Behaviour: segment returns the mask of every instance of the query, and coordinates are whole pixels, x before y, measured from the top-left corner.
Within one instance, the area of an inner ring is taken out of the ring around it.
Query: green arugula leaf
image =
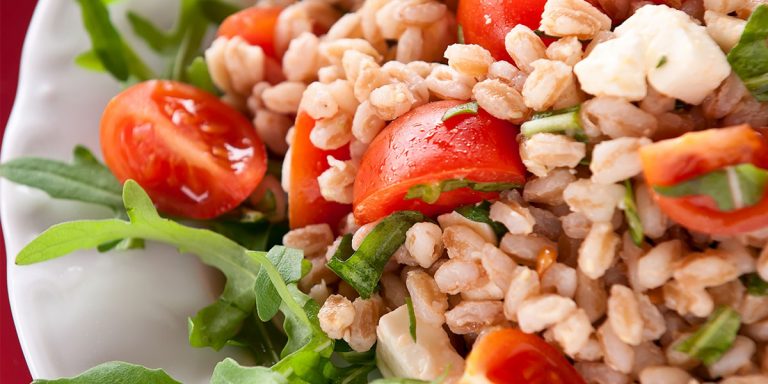
[[[521,187],[521,184],[510,182],[478,182],[462,179],[452,179],[428,184],[418,184],[409,188],[404,198],[405,200],[416,199],[420,199],[429,204],[434,204],[443,192],[447,192],[461,188],[468,188],[482,192],[497,192]]]
[[[185,71],[185,77],[188,83],[213,94],[217,94],[217,90],[210,76],[206,61],[202,56],[197,56],[188,66]]]
[[[158,29],[152,22],[141,16],[133,12],[129,11],[127,17],[134,33],[144,40],[153,50],[159,53],[162,53],[166,51],[174,44],[173,37]]]
[[[75,59],[75,64],[84,69],[95,72],[106,72],[106,69],[103,65],[99,57],[95,53],[94,51],[90,50],[77,55]]]
[[[441,120],[445,121],[455,116],[468,114],[475,115],[478,113],[478,104],[475,100],[467,103],[458,105],[448,109],[443,115]]]
[[[200,7],[209,21],[215,24],[220,24],[229,16],[239,11],[240,8],[232,4],[218,0],[200,0]]]
[[[700,195],[710,196],[721,211],[730,211],[755,205],[762,200],[768,181],[768,170],[758,168],[751,164],[741,164],[707,173],[671,186],[655,186],[656,193],[669,197],[682,197]]]
[[[630,235],[635,245],[640,246],[644,243],[644,231],[642,222],[639,216],[634,196],[634,192],[631,180],[625,180],[624,212],[629,228]]]
[[[33,381],[32,384],[92,384],[115,383],[135,383],[158,384],[180,384],[180,382],[175,380],[162,370],[158,369],[152,369],[128,363],[114,361],[101,364],[88,370],[77,376],[69,378],[63,378],[52,380],[38,379]]]
[[[747,22],[738,44],[728,53],[727,58],[733,70],[742,80],[747,88],[758,101],[768,101],[768,45],[766,41],[768,37],[768,5],[762,4],[755,8]]]
[[[117,212],[122,211],[121,185],[108,169],[104,166],[84,147],[76,147],[74,155],[75,160],[72,164],[41,158],[25,158],[15,159],[0,165],[0,176],[14,182],[42,190],[54,198],[73,200],[102,205],[110,208]]]
[[[509,231],[503,224],[490,219],[490,202],[484,201],[475,205],[467,205],[456,209],[455,211],[467,218],[474,221],[482,223],[489,224],[499,238],[500,238]]]
[[[256,383],[263,384],[285,384],[290,383],[285,377],[278,373],[273,371],[266,367],[261,366],[251,367],[246,367],[240,366],[234,359],[228,358],[216,365],[210,382],[212,384]]]
[[[409,332],[412,339],[415,344],[417,341],[417,329],[416,318],[412,300],[410,296],[408,296],[404,299],[407,307],[409,320]]]
[[[756,273],[750,273],[741,276],[740,278],[742,282],[746,287],[749,294],[755,296],[764,296],[768,295],[768,283],[764,280]]]
[[[692,335],[677,346],[676,350],[687,354],[700,360],[707,366],[711,365],[720,359],[724,353],[730,349],[735,339],[741,324],[739,313],[729,307],[723,306],[716,309],[710,316],[705,324],[701,325],[699,329]]]
[[[92,46],[91,52],[97,57],[102,67],[120,81],[125,83],[132,77],[141,81],[157,77],[125,42],[111,21],[107,6],[100,0],[76,0],[80,6],[83,22],[90,38]],[[88,57],[88,53],[81,55],[79,62],[83,64],[87,64],[89,68],[96,68],[95,64]]]
[[[250,349],[257,365],[268,366],[272,366],[280,360],[280,353],[287,340],[285,334],[271,321],[262,322],[256,314],[252,314],[244,322],[241,330],[236,337],[228,341],[227,345]]]
[[[580,113],[580,106],[576,106],[569,108],[560,110],[543,112],[534,114],[531,119],[521,125],[521,132],[525,138],[529,139],[534,135],[540,133],[544,133],[563,134],[580,141],[588,140],[581,124]]]
[[[365,352],[349,352],[337,353],[333,356],[335,360],[340,360],[341,367],[337,366],[332,367],[332,373],[328,375],[332,383],[337,384],[368,384],[368,375],[377,369],[375,347],[370,350]]]
[[[430,220],[425,215],[415,211],[401,211],[392,214],[379,222],[363,241],[359,248],[347,258],[342,258],[348,254],[351,243],[348,249],[340,246],[336,253],[327,264],[328,268],[348,283],[365,299],[370,297],[378,284],[385,266],[394,252],[404,243],[407,230],[416,223]]]
[[[288,284],[298,282],[302,275],[302,265],[303,251],[278,246],[271,249],[266,256],[278,271],[283,280]],[[267,321],[276,315],[279,310],[281,300],[265,269],[261,269],[256,278],[256,289],[260,294],[260,300],[257,301],[256,307],[259,318],[263,321]]]

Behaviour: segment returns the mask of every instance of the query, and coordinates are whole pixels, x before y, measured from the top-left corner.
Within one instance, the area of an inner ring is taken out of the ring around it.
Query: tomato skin
[[[533,30],[539,29],[541,18],[546,0],[460,0],[458,5],[457,18],[467,44],[478,44],[490,51],[495,59],[513,62],[506,50],[504,41],[507,33],[518,24],[522,24]]]
[[[490,382],[494,384],[587,384],[560,352],[536,335],[528,334],[516,329],[506,328],[490,332],[480,338],[475,344],[467,359],[465,372],[460,384],[468,384],[474,382]]]
[[[282,11],[282,7],[251,7],[242,10],[231,15],[224,20],[220,26],[218,31],[217,36],[231,38],[237,36],[241,37],[250,44],[259,46],[263,49],[265,54],[273,58],[278,58],[275,51],[274,39],[275,37],[275,29],[279,15]]]
[[[746,125],[708,130],[688,133],[674,139],[664,140],[641,148],[640,153],[645,178],[655,199],[664,213],[674,220],[688,229],[711,234],[730,235],[748,232],[768,226],[768,192],[758,204],[733,211],[725,212],[718,210],[710,198],[705,196],[693,196],[677,198],[662,196],[653,191],[653,186],[669,186],[728,166],[746,163],[750,163],[762,168],[768,168],[768,142],[764,135]]]
[[[131,86],[113,98],[104,110],[100,127],[100,140],[106,164],[121,182],[132,178],[143,187],[161,211],[173,215],[199,219],[213,218],[234,208],[247,198],[260,182],[266,171],[266,154],[265,147],[246,118],[237,111],[222,102],[215,96],[189,85],[173,81],[151,80]]]
[[[446,180],[463,178],[477,182],[509,182],[521,184],[525,183],[525,170],[519,155],[517,137],[519,129],[511,123],[497,119],[480,109],[476,115],[458,115],[443,122],[442,117],[446,110],[462,103],[457,101],[439,101],[420,106],[390,123],[372,142],[363,157],[354,186],[354,215],[359,224],[371,222],[398,210],[417,210],[430,216],[448,212],[459,206],[497,197],[498,192],[477,192],[466,187],[443,193],[434,204],[428,204],[419,199],[404,200],[404,196],[412,186]]]
[[[315,121],[306,112],[300,111],[296,120],[293,142],[290,151],[290,156],[289,221],[291,229],[298,228],[313,224],[328,223],[334,230],[342,218],[351,212],[351,205],[328,201],[321,195],[317,177],[329,168],[326,156],[331,156],[342,161],[350,159],[349,148],[346,146],[332,151],[322,150],[314,146],[310,140],[310,134],[315,125]]]

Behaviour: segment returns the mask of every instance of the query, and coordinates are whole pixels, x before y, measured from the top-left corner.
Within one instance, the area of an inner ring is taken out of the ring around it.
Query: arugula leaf
[[[162,370],[158,369],[151,369],[141,366],[123,362],[114,361],[101,364],[71,378],[63,378],[52,380],[38,379],[33,381],[32,384],[91,384],[114,383],[181,384],[175,380]]]
[[[206,61],[202,56],[194,58],[185,71],[185,77],[188,83],[215,95],[217,90],[211,78]]]
[[[144,40],[154,51],[161,53],[168,50],[170,46],[174,43],[173,38],[157,28],[152,22],[141,16],[133,12],[129,11],[127,17],[134,33]]]
[[[407,307],[409,320],[409,332],[412,339],[415,344],[417,341],[416,318],[412,300],[410,296],[408,296],[404,299]]]
[[[490,219],[490,202],[484,201],[475,205],[468,205],[457,208],[455,211],[465,217],[471,220],[482,223],[489,224],[499,238],[500,238],[509,231],[503,224]]]
[[[481,192],[496,192],[521,187],[519,183],[505,182],[478,182],[462,179],[451,179],[427,184],[418,184],[410,187],[404,198],[405,200],[416,199],[420,199],[429,204],[434,204],[439,198],[442,193],[466,187]]]
[[[768,283],[764,280],[756,273],[750,273],[741,276],[740,278],[742,282],[746,287],[749,294],[755,296],[764,296],[768,295]]]
[[[288,284],[298,282],[302,275],[302,267],[303,251],[282,247],[274,247],[265,255],[278,271],[283,280]],[[266,271],[262,268],[258,273],[255,284],[257,292],[260,292],[260,299],[257,303],[256,307],[259,318],[263,321],[267,321],[277,314],[281,301],[279,296]]]
[[[276,325],[273,321],[262,322],[254,312],[244,322],[240,332],[232,339],[227,342],[227,345],[236,347],[249,349],[257,365],[272,366],[280,360],[280,353],[287,340],[286,335]]]
[[[478,113],[478,104],[475,100],[467,103],[458,105],[448,109],[443,115],[441,120],[445,121],[455,116],[468,114],[475,115]]]
[[[108,169],[101,164],[85,147],[75,147],[74,155],[75,159],[72,164],[41,158],[22,158],[12,160],[0,165],[0,176],[14,182],[42,190],[52,197],[56,198],[86,202],[106,206],[117,212],[122,211],[121,185]]]
[[[656,193],[670,197],[682,197],[698,195],[710,196],[721,211],[730,211],[754,205],[762,200],[768,181],[768,170],[758,168],[751,164],[745,163],[710,172],[671,186],[655,186]]]
[[[240,366],[234,359],[227,358],[215,366],[213,374],[210,383],[213,384],[252,383],[267,384],[287,384],[288,380],[283,376],[263,366],[249,367]]]
[[[117,79],[122,82],[127,82],[131,76],[142,81],[157,77],[125,42],[111,21],[107,7],[101,0],[76,0],[80,6],[84,24],[91,41],[93,54],[105,69]],[[96,67],[92,60],[86,60],[87,55],[80,58],[79,62],[88,64],[87,68],[92,69]]]
[[[747,88],[758,101],[768,101],[768,45],[766,41],[768,37],[768,5],[762,4],[755,8],[748,20],[738,43],[728,54],[727,58],[733,70],[742,80]]]
[[[580,106],[576,106],[565,109],[534,114],[531,119],[521,125],[521,132],[525,138],[529,139],[534,135],[540,133],[544,133],[563,134],[580,141],[588,140],[581,124],[580,113]]]
[[[335,360],[341,360],[340,366],[334,366],[330,375],[328,375],[332,383],[337,384],[368,384],[368,377],[370,373],[377,369],[376,362],[376,355],[375,348],[365,352],[350,352],[336,353],[334,356]]]
[[[707,366],[711,365],[720,359],[724,353],[730,349],[735,339],[741,324],[739,313],[729,307],[721,306],[712,313],[705,324],[704,324],[692,335],[676,347],[677,351],[683,352],[702,361]]]
[[[239,11],[240,8],[224,1],[214,0],[200,0],[200,7],[209,21],[215,24],[220,24],[229,16]]]
[[[641,246],[644,241],[644,231],[642,222],[639,216],[635,201],[633,188],[631,180],[625,180],[624,211],[629,228],[630,235],[633,241],[637,246]]]
[[[75,57],[75,64],[82,68],[95,72],[106,72],[106,69],[103,65],[101,61],[94,51],[90,50],[82,53]]]
[[[369,298],[378,284],[385,266],[394,252],[404,243],[407,230],[416,223],[430,220],[425,215],[415,211],[401,211],[392,214],[379,222],[363,241],[359,248],[347,258],[343,258],[350,253],[351,243],[346,246],[340,246],[326,266],[348,283],[365,299]]]

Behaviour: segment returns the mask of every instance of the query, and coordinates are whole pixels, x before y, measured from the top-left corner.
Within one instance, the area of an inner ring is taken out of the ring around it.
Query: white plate
[[[33,378],[51,378],[74,375],[102,362],[118,360],[164,369],[173,377],[186,383],[207,383],[215,364],[226,356],[236,356],[241,363],[250,362],[234,350],[195,349],[188,345],[186,318],[216,299],[215,275],[192,256],[179,254],[171,248],[150,245],[146,251],[100,254],[93,252],[80,252],[50,262],[22,267],[13,266],[15,256],[23,246],[52,224],[75,219],[108,217],[109,213],[89,205],[52,200],[44,194],[3,180],[0,184],[0,219],[3,223],[8,257],[8,286],[12,311],[24,353]],[[75,144],[84,144],[98,153],[98,123],[102,109],[110,98],[119,91],[119,85],[106,75],[86,72],[73,64],[74,57],[89,47],[75,0],[41,0],[36,11],[25,43],[17,99],[6,131],[1,161],[23,156],[36,156],[69,160]],[[175,1],[125,0],[112,7],[113,18],[128,37],[124,15],[126,6],[169,26],[177,9]]]

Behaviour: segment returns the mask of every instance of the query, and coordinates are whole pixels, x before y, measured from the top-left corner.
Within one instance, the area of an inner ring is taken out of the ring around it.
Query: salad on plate
[[[167,243],[220,271],[227,280],[216,301],[188,317],[189,347],[220,349],[228,345],[252,352],[258,366],[226,358],[211,373],[211,383],[437,383],[768,384],[768,6],[760,0],[260,0],[245,9],[220,0],[181,0],[177,24],[167,32],[137,13],[127,14],[133,32],[165,62],[164,68],[152,68],[111,21],[107,0],[77,0],[93,48],[77,57],[76,65],[113,76],[124,87],[104,109],[99,129],[101,157],[79,145],[70,164],[42,158],[16,158],[0,165],[0,177],[39,189],[54,197],[110,207],[115,217],[60,223],[42,233],[15,256],[17,265],[31,265],[85,249],[113,252],[144,248],[145,242]],[[162,369],[113,360],[68,379],[37,379],[35,383],[177,383]]]

